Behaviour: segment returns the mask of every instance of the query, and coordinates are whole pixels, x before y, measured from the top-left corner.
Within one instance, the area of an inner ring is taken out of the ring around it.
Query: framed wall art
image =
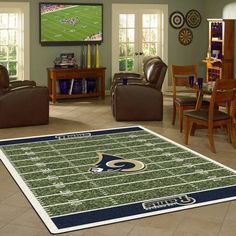
[[[201,14],[196,10],[193,9],[189,10],[186,14],[185,18],[186,22],[187,25],[192,28],[196,28],[200,25],[201,21]]]
[[[169,21],[171,26],[176,29],[180,29],[184,24],[185,23],[185,19],[184,14],[179,11],[175,11],[172,13],[171,14],[169,18]]]
[[[193,39],[193,35],[192,31],[188,28],[184,28],[180,30],[178,35],[178,39],[181,44],[185,46],[190,44],[191,43]]]

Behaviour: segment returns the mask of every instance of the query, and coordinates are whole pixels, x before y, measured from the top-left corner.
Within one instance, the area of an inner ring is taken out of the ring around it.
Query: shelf
[[[96,97],[100,97],[105,98],[105,67],[98,68],[87,68],[83,69],[81,68],[65,69],[47,68],[48,74],[48,80],[49,96],[50,100],[54,103],[59,99],[71,99],[75,98]],[[59,82],[65,83],[67,85],[60,85],[63,87],[60,87]],[[77,81],[80,83],[76,85]]]
[[[223,43],[223,40],[221,39],[213,39],[210,41],[215,42]]]
[[[227,79],[234,78],[234,49],[233,51],[234,45],[234,20],[210,19],[208,19],[209,28],[208,31],[208,53],[206,54],[213,56],[213,58],[207,58],[202,60],[206,65],[206,81],[212,80],[212,78],[217,79]]]
[[[99,94],[97,91],[96,93],[92,93],[80,94],[70,94],[72,95],[66,94],[56,94],[56,99],[69,99],[78,98],[93,97],[98,97],[99,95]],[[52,98],[52,95],[50,95],[50,98]]]

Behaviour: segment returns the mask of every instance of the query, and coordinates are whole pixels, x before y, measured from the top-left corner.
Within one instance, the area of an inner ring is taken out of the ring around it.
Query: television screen
[[[76,45],[92,43],[101,43],[103,39],[103,5],[101,4],[64,3],[39,3],[40,17],[40,42],[42,46],[59,45]]]

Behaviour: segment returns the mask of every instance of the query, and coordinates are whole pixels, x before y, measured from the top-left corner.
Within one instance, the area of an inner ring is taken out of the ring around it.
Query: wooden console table
[[[75,68],[63,69],[51,68],[47,68],[48,75],[48,79],[49,97],[51,99],[52,103],[54,103],[59,99],[69,99],[73,98],[90,97],[99,97],[105,98],[105,72],[106,68],[105,67],[102,67],[98,68]],[[57,91],[57,82],[62,79],[64,80],[81,79],[89,79],[87,78],[92,78],[96,80],[96,90],[93,92],[88,93],[66,94],[61,94],[61,93]]]

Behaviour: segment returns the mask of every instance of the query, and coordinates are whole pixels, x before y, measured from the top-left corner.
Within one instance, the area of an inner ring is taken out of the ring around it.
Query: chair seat
[[[183,115],[188,116],[193,118],[200,119],[206,121],[208,121],[208,110],[193,110],[195,111],[191,111],[185,112],[185,114]],[[217,110],[214,111],[213,121],[223,120],[230,119],[230,117],[227,113]]]

